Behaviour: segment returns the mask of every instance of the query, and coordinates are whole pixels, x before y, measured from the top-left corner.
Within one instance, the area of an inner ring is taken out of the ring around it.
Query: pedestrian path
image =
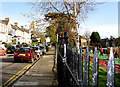
[[[54,62],[53,60],[55,52],[53,47],[52,49],[51,47],[50,51],[47,52],[46,55],[43,56],[30,70],[21,78],[20,79],[20,80],[16,82],[13,86],[14,87],[56,87],[57,85],[57,83],[56,72],[52,72],[52,70]]]

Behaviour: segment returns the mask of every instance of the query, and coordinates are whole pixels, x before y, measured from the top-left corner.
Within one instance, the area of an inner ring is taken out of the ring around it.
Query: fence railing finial
[[[107,87],[114,87],[115,85],[115,65],[113,52],[113,48],[111,47],[109,61],[108,60],[107,73]]]
[[[99,63],[97,49],[97,47],[95,47],[94,55],[93,60],[92,75],[92,87],[98,87],[98,75]]]

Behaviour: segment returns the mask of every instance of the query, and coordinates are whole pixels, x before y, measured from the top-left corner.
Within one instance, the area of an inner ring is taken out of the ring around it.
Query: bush
[[[5,42],[2,42],[2,44],[5,44]]]
[[[5,43],[5,47],[7,48],[8,47],[12,45],[10,44],[9,44]]]
[[[20,42],[17,43],[20,44]]]

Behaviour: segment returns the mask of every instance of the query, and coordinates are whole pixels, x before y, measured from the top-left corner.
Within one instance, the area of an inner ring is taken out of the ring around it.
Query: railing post
[[[83,77],[83,59],[82,52],[82,48],[81,46],[80,51],[78,62],[78,72],[79,84],[82,85]]]
[[[89,87],[89,60],[90,62],[89,54],[88,45],[86,49],[85,60],[85,72],[83,84],[85,87]]]
[[[67,78],[66,73],[67,75],[66,66],[67,56],[66,55],[67,51],[66,53],[67,49],[68,37],[69,37],[67,32],[64,32],[64,41],[65,39],[64,44],[64,52],[63,65],[63,87],[66,87],[68,83],[67,82]]]
[[[63,46],[59,45],[58,50],[59,51],[57,57],[57,67],[58,79],[58,87],[62,87],[63,85],[63,64],[62,57],[61,57],[63,55],[62,51],[63,53]],[[60,55],[61,54],[61,56]]]
[[[75,75],[78,80],[78,48],[76,48],[75,55]]]
[[[98,75],[99,63],[97,51],[97,47],[95,47],[94,55],[93,60],[92,75],[92,87],[98,87]]]
[[[114,87],[115,85],[115,65],[113,52],[113,48],[111,47],[110,55],[108,64],[107,69],[107,87]]]
[[[64,45],[64,52],[63,65],[63,87],[65,87],[67,85],[66,80],[67,80],[66,77],[66,67],[65,62],[66,64],[66,57],[67,59],[66,54],[66,42]]]
[[[73,73],[76,77],[75,72],[75,48],[74,46],[73,53]]]
[[[56,49],[56,63],[54,64],[57,64],[57,56],[58,52],[57,54],[58,50],[58,32],[57,34],[57,38]]]

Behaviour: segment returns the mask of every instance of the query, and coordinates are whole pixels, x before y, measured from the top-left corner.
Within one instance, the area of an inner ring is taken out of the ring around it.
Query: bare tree
[[[84,36],[88,43],[90,43],[90,37],[91,33],[90,32],[86,30],[84,34]]]
[[[36,11],[36,15],[38,15],[38,13],[41,13],[46,14],[52,12],[60,13],[64,15],[68,14],[67,15],[67,17],[73,19],[74,22],[75,20],[75,30],[74,28],[76,35],[75,35],[76,37],[76,44],[77,48],[79,48],[79,44],[78,31],[78,25],[79,21],[84,21],[87,17],[87,13],[90,11],[94,10],[95,5],[99,4],[97,3],[93,0],[62,0],[58,2],[55,2],[55,0],[48,0],[45,2],[41,2],[41,0],[36,0],[36,2],[31,2],[28,4],[32,5],[34,10]]]

